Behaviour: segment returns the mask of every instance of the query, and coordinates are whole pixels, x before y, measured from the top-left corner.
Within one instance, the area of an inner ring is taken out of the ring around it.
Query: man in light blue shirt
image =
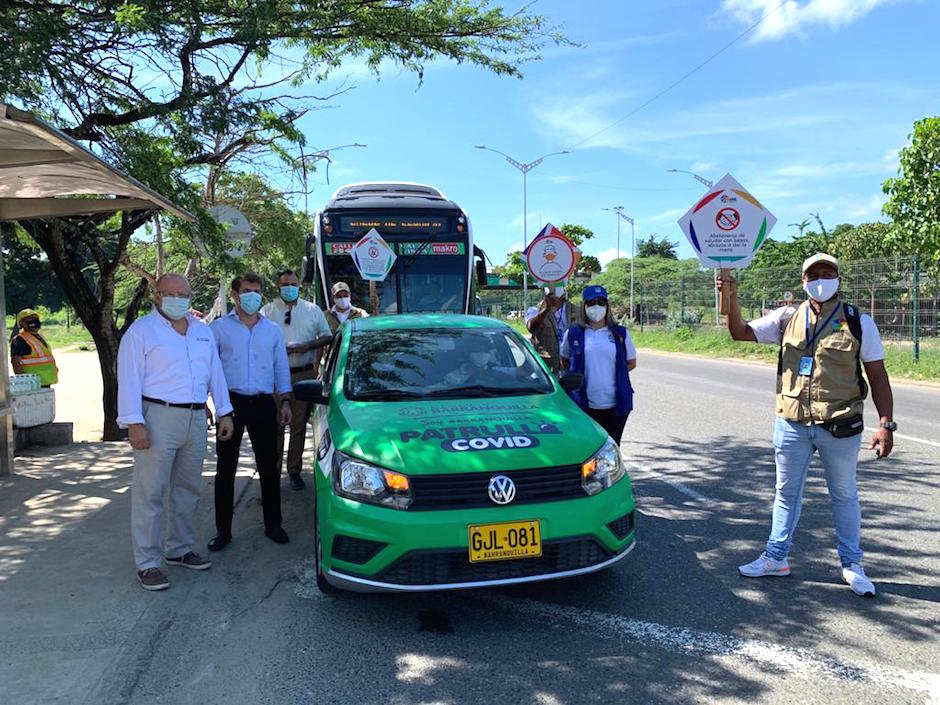
[[[262,299],[262,280],[258,274],[247,272],[233,279],[230,293],[235,310],[211,323],[234,412],[234,431],[231,439],[217,444],[217,468],[215,480],[215,507],[217,535],[207,544],[210,551],[222,550],[231,540],[235,479],[243,433],[247,429],[254,453],[260,482],[265,534],[276,543],[285,544],[290,540],[281,523],[279,471],[277,465],[277,436],[291,421],[291,382],[285,342],[280,327],[260,314]]]

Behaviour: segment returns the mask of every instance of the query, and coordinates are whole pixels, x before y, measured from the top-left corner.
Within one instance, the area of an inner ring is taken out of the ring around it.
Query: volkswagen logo
[[[488,485],[488,494],[490,499],[495,503],[501,505],[509,504],[515,498],[516,492],[516,488],[514,483],[511,478],[503,475],[496,475],[491,478]]]

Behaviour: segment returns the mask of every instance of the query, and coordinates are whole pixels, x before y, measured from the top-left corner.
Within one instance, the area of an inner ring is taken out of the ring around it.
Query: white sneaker
[[[755,560],[748,564],[739,566],[738,569],[741,575],[747,577],[782,576],[790,575],[790,570],[787,559],[780,561],[771,558],[765,552]]]
[[[858,595],[872,597],[876,595],[876,589],[873,583],[866,575],[862,566],[858,563],[854,563],[849,566],[842,569],[842,577],[844,582]]]

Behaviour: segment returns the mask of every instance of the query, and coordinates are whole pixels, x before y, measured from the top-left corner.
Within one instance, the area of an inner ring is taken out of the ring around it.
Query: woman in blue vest
[[[619,444],[628,415],[633,407],[633,390],[628,373],[636,367],[636,350],[627,328],[615,324],[610,314],[606,289],[596,285],[586,287],[583,292],[583,309],[587,326],[571,325],[563,338],[560,350],[563,366],[571,372],[584,374],[584,381],[581,388],[571,393],[573,400]]]

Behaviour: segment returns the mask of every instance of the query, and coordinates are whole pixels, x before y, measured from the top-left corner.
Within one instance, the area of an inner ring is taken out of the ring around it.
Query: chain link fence
[[[923,276],[919,256],[840,262],[840,273],[842,278],[841,295],[844,301],[857,305],[860,310],[873,316],[885,341],[910,349],[916,361],[924,354],[940,357],[940,278]],[[636,325],[643,326],[681,326],[720,325],[713,271],[699,271],[671,281],[636,281]],[[791,301],[799,302],[805,298],[802,288],[801,273],[797,266],[736,271],[742,314],[749,320]]]

